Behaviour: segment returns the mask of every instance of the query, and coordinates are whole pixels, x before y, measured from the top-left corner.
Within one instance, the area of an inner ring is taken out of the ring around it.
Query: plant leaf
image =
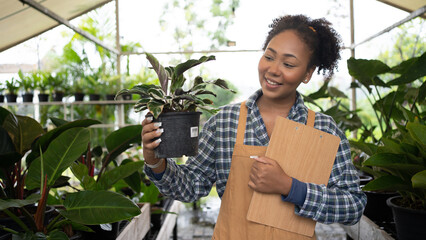
[[[146,53],[146,57],[151,64],[157,75],[159,79],[161,87],[166,94],[167,94],[168,86],[168,76],[167,72],[164,68],[159,62],[152,54]]]
[[[89,176],[88,169],[86,165],[81,163],[73,163],[70,168],[75,177],[80,181],[80,185],[82,186],[84,190],[101,190],[100,186],[98,184],[94,179],[93,177]]]
[[[109,191],[82,191],[74,193],[68,193],[63,206],[67,209],[59,211],[64,217],[81,224],[93,225],[110,223],[131,218],[140,214],[140,210],[138,206],[129,199],[120,194]]]
[[[426,189],[426,170],[419,172],[412,177],[412,182],[413,188],[417,188]]]
[[[426,52],[419,57],[413,58],[412,58],[401,63],[397,66],[391,69],[395,72],[397,72],[401,73],[401,76],[393,80],[388,83],[390,85],[398,85],[410,83],[426,75]]]
[[[17,208],[24,207],[24,206],[36,203],[41,197],[41,195],[37,194],[33,194],[24,199],[25,200],[17,199],[9,199],[3,200],[5,199],[0,199],[0,209],[1,211],[5,209],[12,208],[12,207]]]
[[[422,170],[426,168],[425,166],[413,163],[410,162],[404,154],[382,153],[377,153],[372,156],[363,163],[366,166],[374,166],[392,169],[417,172]]]
[[[141,137],[142,125],[130,125],[132,126],[127,126],[119,129],[113,132],[106,137],[105,142],[108,152],[107,156],[108,160],[107,164],[118,156],[123,152],[129,148],[133,146],[133,144],[139,144],[141,141]]]
[[[412,122],[408,122],[406,127],[411,136],[415,139],[417,143],[418,143],[425,148],[426,148],[426,126],[423,124],[416,123]]]
[[[392,175],[385,175],[371,181],[364,186],[362,190],[367,191],[389,190],[393,191],[397,191],[410,189],[410,185],[405,182],[400,178]]]
[[[66,169],[79,157],[86,151],[90,138],[89,130],[85,128],[80,127],[76,128],[68,129],[52,141],[45,153],[43,154],[44,168],[43,172],[46,174],[48,179],[47,183],[47,187],[51,187]],[[29,169],[26,181],[26,185],[28,189],[33,189],[40,186],[40,170],[41,160],[40,157],[34,160]]]
[[[80,120],[72,121],[50,131],[40,137],[33,146],[31,152],[27,157],[26,161],[28,165],[35,159],[40,155],[39,150],[40,146],[41,147],[43,152],[48,148],[49,144],[61,134],[67,130],[72,128],[81,127],[88,127],[92,125],[98,124],[102,123],[100,121],[91,119],[82,119]]]
[[[384,87],[388,85],[385,84],[377,78],[377,75],[389,72],[392,69],[382,62],[378,60],[371,60],[361,59],[349,58],[347,62],[349,74],[355,78],[371,92],[370,85],[376,85]]]
[[[139,161],[137,162],[132,162],[116,167],[109,171],[105,172],[105,173],[100,180],[99,183],[102,187],[102,189],[107,190],[113,186],[114,184],[120,180],[125,178],[131,175],[143,167],[144,163],[145,162]]]

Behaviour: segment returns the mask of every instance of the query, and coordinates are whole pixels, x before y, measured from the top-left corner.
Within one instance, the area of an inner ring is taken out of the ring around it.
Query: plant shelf
[[[150,228],[150,204],[148,203],[144,203],[141,208],[141,214],[133,218],[130,223],[126,226],[117,238],[117,240],[128,240],[141,239],[145,237],[145,236],[148,232]]]

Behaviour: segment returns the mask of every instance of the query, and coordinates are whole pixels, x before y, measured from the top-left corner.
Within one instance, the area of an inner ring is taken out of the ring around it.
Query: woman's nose
[[[276,76],[280,74],[280,72],[278,64],[274,62],[275,63],[271,63],[268,69],[268,73],[272,74],[272,75]]]

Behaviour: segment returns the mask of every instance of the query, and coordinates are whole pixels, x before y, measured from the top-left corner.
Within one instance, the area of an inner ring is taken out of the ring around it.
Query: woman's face
[[[272,38],[259,62],[258,69],[260,82],[263,92],[263,96],[271,99],[280,101],[289,100],[294,100],[296,95],[296,90],[300,83],[305,81],[306,84],[310,79],[315,68],[307,69],[308,64],[311,56],[311,52],[308,47],[299,37],[294,30],[286,30]]]

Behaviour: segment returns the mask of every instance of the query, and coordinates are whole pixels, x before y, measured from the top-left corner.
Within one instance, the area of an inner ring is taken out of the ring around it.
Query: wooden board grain
[[[276,120],[270,143],[267,149],[266,157],[276,160],[287,174],[303,182],[327,185],[328,181],[340,142],[340,138],[313,128],[287,119],[279,116]],[[265,194],[254,191],[251,201],[247,216],[248,220],[273,227],[311,237],[314,234],[315,224],[314,220],[298,216],[294,212],[294,204],[282,201],[281,195],[273,194]]]

